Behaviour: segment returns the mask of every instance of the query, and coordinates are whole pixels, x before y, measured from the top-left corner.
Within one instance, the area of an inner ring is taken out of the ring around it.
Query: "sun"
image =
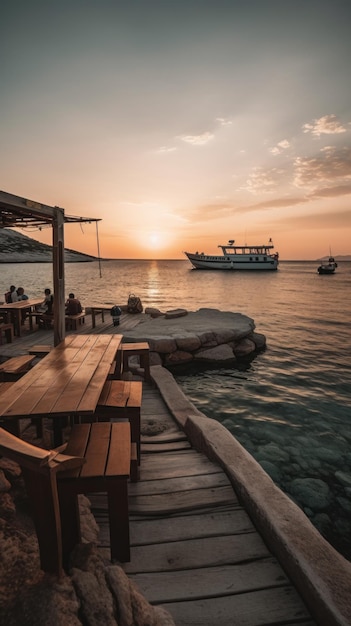
[[[153,231],[146,234],[144,242],[146,246],[150,249],[155,249],[153,250],[161,249],[166,247],[168,243],[168,238],[166,234],[158,231]]]
[[[151,230],[149,231],[138,232],[138,239],[140,242],[140,254],[143,249],[149,255],[151,254],[156,255],[159,253],[164,254],[171,244],[173,238],[171,233],[164,231]]]
[[[157,248],[162,247],[162,243],[161,240],[160,235],[158,232],[154,232],[149,234],[149,241],[150,247]]]

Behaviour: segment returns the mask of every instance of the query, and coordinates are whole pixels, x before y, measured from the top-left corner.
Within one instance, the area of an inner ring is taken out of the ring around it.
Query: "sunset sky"
[[[281,259],[315,259],[328,254],[351,255],[351,0],[67,0],[19,0],[2,3],[1,19],[0,166],[0,190],[64,209],[68,215],[99,217],[100,256],[118,258],[184,258],[183,250],[214,253],[230,239],[249,244],[267,243],[271,236]],[[65,247],[97,255],[95,224],[65,227]],[[51,230],[22,232],[43,242],[51,243]]]

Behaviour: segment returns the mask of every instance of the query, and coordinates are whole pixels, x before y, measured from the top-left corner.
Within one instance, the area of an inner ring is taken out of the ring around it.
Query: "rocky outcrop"
[[[63,576],[59,579],[44,573],[40,568],[39,551],[33,524],[29,514],[29,509],[19,466],[6,458],[0,458],[0,626],[46,626],[50,624],[57,626],[75,626],[101,624],[112,626],[175,626],[170,614],[160,607],[151,606],[133,583],[126,575],[121,567],[104,561],[97,549],[98,528],[90,509],[90,501],[84,496],[79,496],[80,519],[83,542],[76,547],[72,555],[69,574]]]
[[[0,263],[29,263],[33,262],[46,263],[52,263],[52,246],[39,242],[34,239],[16,231],[10,228],[4,228],[0,230]],[[71,250],[65,248],[65,262],[86,262],[96,260],[96,257]]]
[[[202,308],[195,312],[189,312],[184,309],[178,309],[164,313],[155,308],[145,310],[146,315],[139,325],[124,334],[124,342],[147,341],[150,347],[152,365],[162,364],[168,367],[194,362],[232,364],[238,359],[246,358],[265,348],[266,342],[264,335],[255,332],[255,325],[252,319],[239,313],[225,312],[216,309]]]

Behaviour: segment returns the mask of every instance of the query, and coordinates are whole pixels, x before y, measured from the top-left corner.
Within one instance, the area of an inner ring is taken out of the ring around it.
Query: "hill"
[[[351,261],[351,255],[333,255],[333,258],[338,262],[347,261]],[[319,262],[324,262],[328,261],[329,257],[329,255],[328,255],[316,260]]]
[[[52,263],[52,246],[41,243],[12,229],[5,228],[0,230],[0,263],[28,263],[33,262],[48,263]],[[88,255],[69,249],[65,249],[65,262],[87,262],[96,260],[96,257]]]

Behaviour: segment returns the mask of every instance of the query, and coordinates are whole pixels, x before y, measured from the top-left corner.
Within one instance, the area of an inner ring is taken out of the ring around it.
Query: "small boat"
[[[319,274],[334,274],[335,270],[338,266],[336,261],[335,261],[334,257],[330,256],[327,263],[323,263],[319,266],[317,270]]]
[[[203,252],[188,253],[184,253],[192,264],[195,269],[243,270],[277,270],[279,259],[279,255],[277,252],[273,253],[274,246],[271,238],[268,244],[262,245],[239,245],[235,244],[235,240],[229,240],[228,244],[218,246],[222,251],[222,255],[208,255]]]

